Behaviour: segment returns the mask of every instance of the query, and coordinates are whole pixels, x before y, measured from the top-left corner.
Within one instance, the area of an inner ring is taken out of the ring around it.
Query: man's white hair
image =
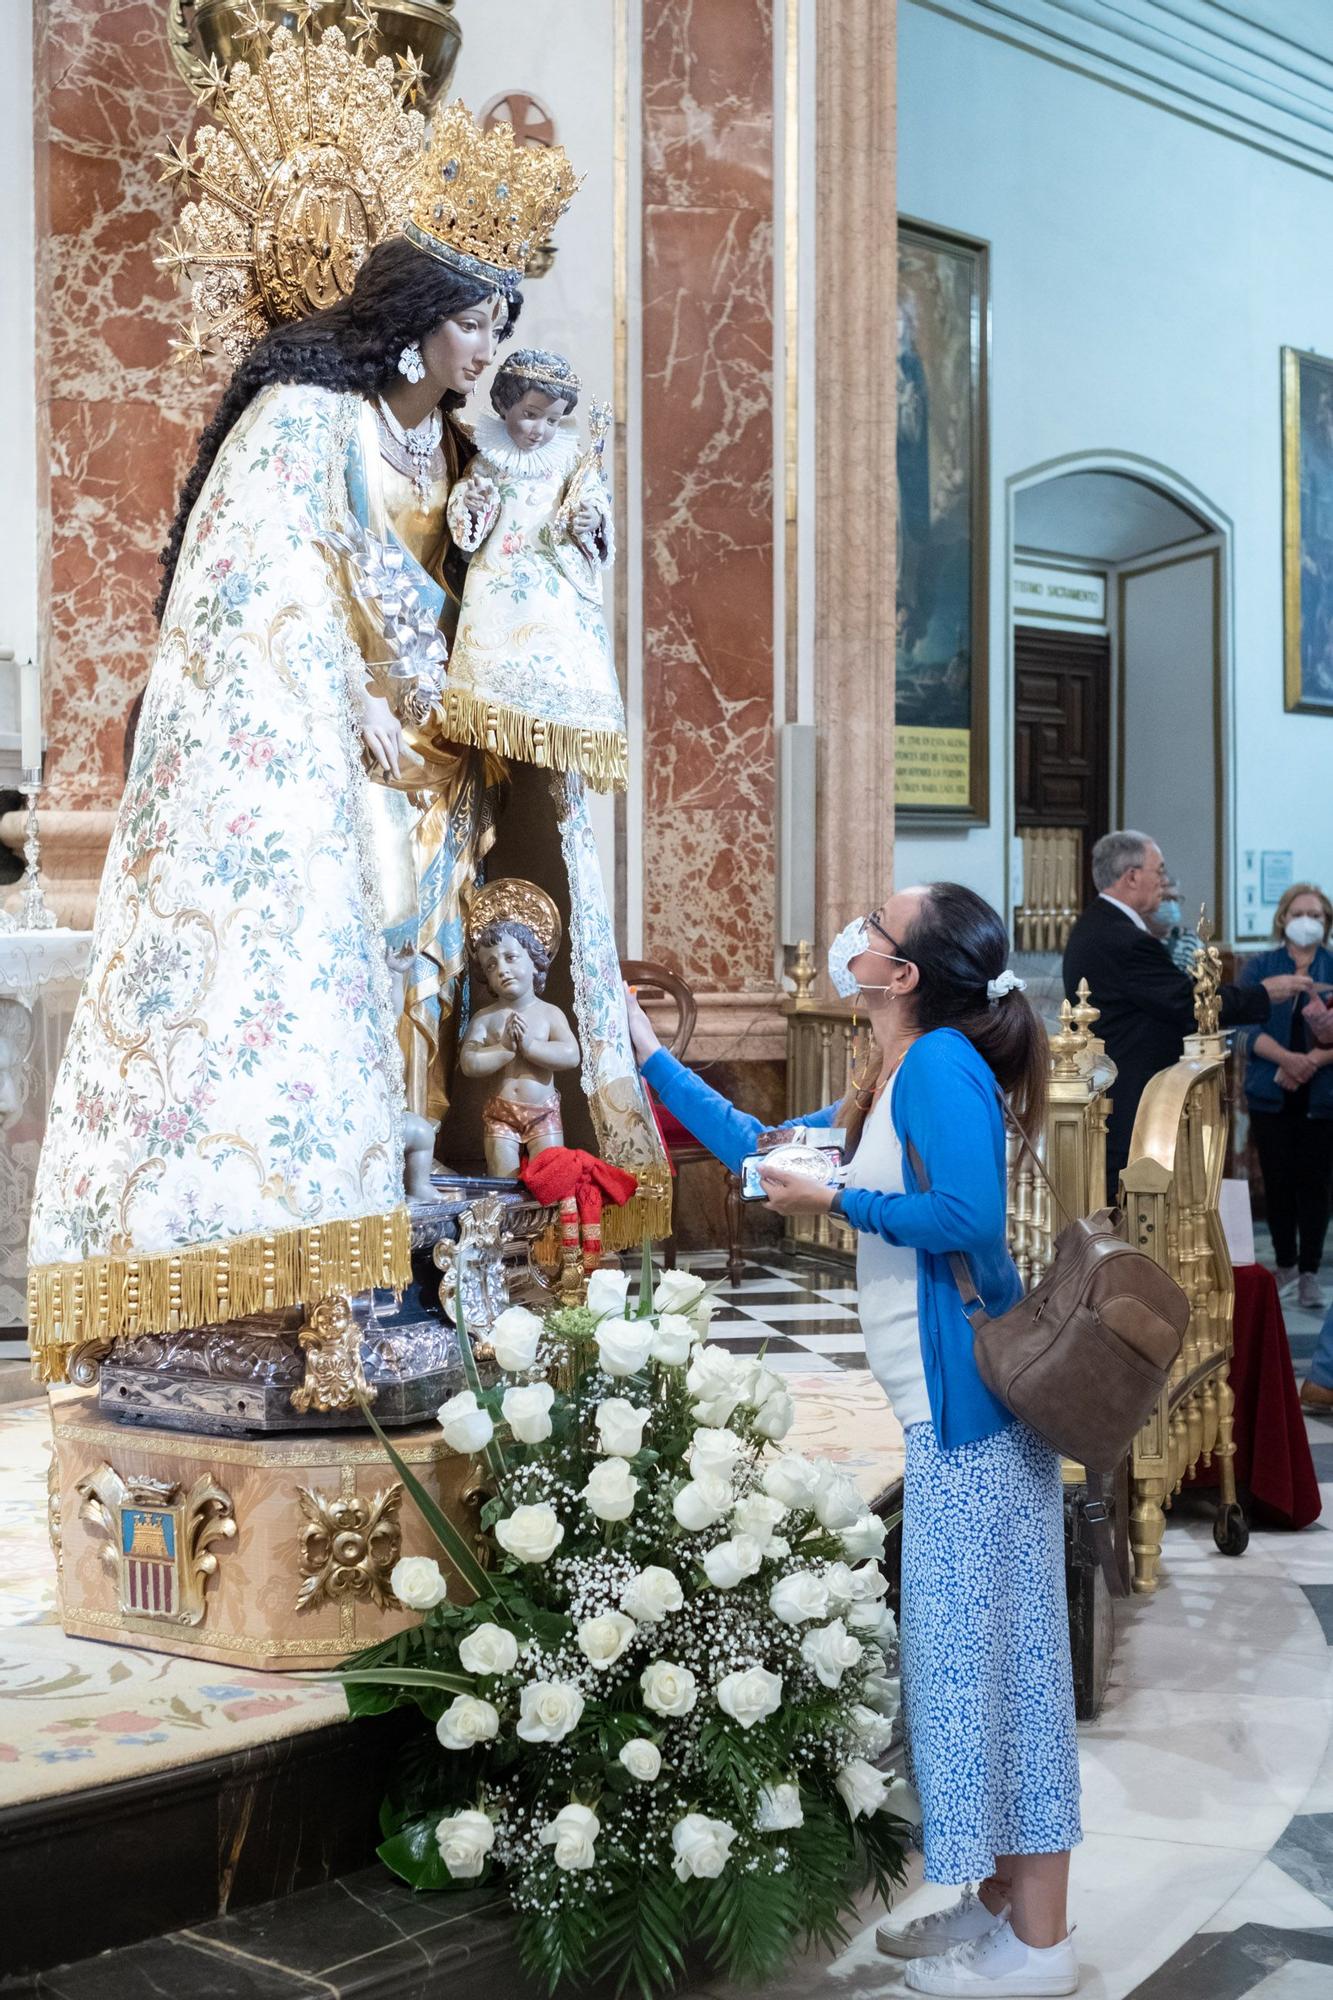
[[[1151,836],[1132,829],[1111,831],[1101,838],[1093,848],[1091,865],[1094,885],[1099,892],[1109,889],[1130,869],[1144,866],[1148,850],[1154,843]]]

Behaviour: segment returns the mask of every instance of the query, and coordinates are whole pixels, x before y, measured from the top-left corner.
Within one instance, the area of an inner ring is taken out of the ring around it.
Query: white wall
[[[6,35],[6,61],[0,65],[0,320],[0,438],[4,438],[3,475],[0,479],[0,647],[11,648],[19,659],[32,657],[36,641],[37,550],[35,462],[34,256],[31,8],[14,6]],[[11,670],[0,663],[0,744],[17,730],[17,690]]]
[[[1133,452],[1184,477],[1234,526],[1234,590],[1228,611],[1234,711],[1229,743],[1231,926],[1243,849],[1291,848],[1297,874],[1333,882],[1333,718],[1283,713],[1279,348],[1284,344],[1333,353],[1333,182],[918,5],[904,0],[900,11],[900,211],[991,241],[991,825],[964,835],[901,836],[894,865],[898,882],[951,874],[1005,905],[1011,804],[1006,612],[1006,481],[1035,465],[1083,451]],[[1211,760],[1201,742],[1184,781],[1205,784]]]
[[[1123,667],[1124,791],[1120,820],[1126,826],[1151,829],[1181,887],[1183,905],[1193,924],[1204,901],[1213,917],[1219,901],[1213,734],[1214,632],[1213,606],[1218,555],[1215,551],[1175,563],[1163,557],[1139,571],[1121,570],[1123,613],[1120,636]]]

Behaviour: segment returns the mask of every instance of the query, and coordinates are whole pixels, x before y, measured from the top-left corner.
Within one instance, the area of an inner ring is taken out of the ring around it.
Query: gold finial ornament
[[[507,921],[519,922],[530,930],[552,959],[561,943],[562,926],[559,910],[551,897],[535,884],[520,878],[500,878],[483,886],[472,899],[467,915],[467,944],[471,950],[477,938],[487,925]]]
[[[791,975],[794,989],[793,1008],[802,1012],[811,1009],[815,1006],[814,988],[817,977],[817,969],[810,941],[802,938],[797,944],[795,957],[791,967]]]
[[[225,72],[214,58],[195,87],[215,122],[161,156],[162,176],[193,196],[182,211],[178,230],[160,245],[158,268],[191,275],[192,316],[174,345],[177,360],[199,362],[206,350],[220,351],[236,363],[273,324],[300,318],[347,295],[366,255],[381,239],[402,229],[422,155],[425,119],[405,105],[415,73],[383,55],[372,63],[361,59],[337,26],[305,39],[282,27],[273,31],[255,9],[243,15],[248,52]]]
[[[1200,946],[1193,956],[1194,1007],[1197,1029],[1200,1035],[1217,1035],[1220,1025],[1220,989],[1222,982],[1222,963],[1220,951],[1212,941],[1212,928],[1206,916],[1206,910],[1201,909],[1198,930]]]
[[[544,243],[581,184],[562,147],[530,147],[516,139],[511,125],[503,122],[484,132],[465,105],[457,100],[436,114],[405,231],[410,241],[465,274],[509,293],[517,286],[533,253]]]

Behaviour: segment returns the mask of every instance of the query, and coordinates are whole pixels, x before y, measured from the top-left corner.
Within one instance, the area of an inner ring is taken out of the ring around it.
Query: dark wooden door
[[[1021,627],[1015,630],[1015,787],[1017,827],[1077,828],[1083,836],[1084,903],[1092,894],[1090,859],[1092,846],[1109,828],[1109,718],[1110,644],[1106,636]]]

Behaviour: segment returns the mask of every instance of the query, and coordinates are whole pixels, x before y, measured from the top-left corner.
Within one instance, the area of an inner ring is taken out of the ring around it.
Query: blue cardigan
[[[1280,1113],[1288,1098],[1277,1081],[1277,1064],[1253,1052],[1257,1036],[1264,1032],[1284,1047],[1289,1044],[1295,1001],[1274,1003],[1267,1022],[1245,1031],[1247,1058],[1244,1087],[1249,1110],[1264,1113]],[[1268,977],[1296,971],[1295,962],[1284,945],[1247,959],[1240,970],[1239,984],[1252,987]],[[1310,1085],[1309,1116],[1318,1119],[1333,1119],[1333,1064],[1318,1067]],[[1319,985],[1333,985],[1333,952],[1321,945],[1316,951],[1309,971]],[[1311,1034],[1308,1046],[1317,1046]]]
[[[1022,1295],[1021,1281],[1007,1248],[1005,1217],[1007,1181],[1004,1123],[998,1088],[990,1069],[966,1038],[953,1029],[939,1029],[911,1044],[896,1075],[891,1116],[903,1149],[904,1194],[846,1188],[839,1199],[839,1214],[853,1227],[917,1251],[919,1328],[929,1404],[937,1436],[946,1450],[998,1433],[1015,1419],[983,1383],[974,1361],[974,1340],[948,1262],[949,1252],[964,1251],[989,1315],[1010,1309]],[[764,1129],[668,1054],[657,1050],[642,1067],[645,1080],[667,1109],[733,1172]],[[919,1192],[908,1154],[909,1137],[920,1155],[931,1183],[930,1192]],[[798,1122],[830,1125],[838,1107],[832,1104]]]

